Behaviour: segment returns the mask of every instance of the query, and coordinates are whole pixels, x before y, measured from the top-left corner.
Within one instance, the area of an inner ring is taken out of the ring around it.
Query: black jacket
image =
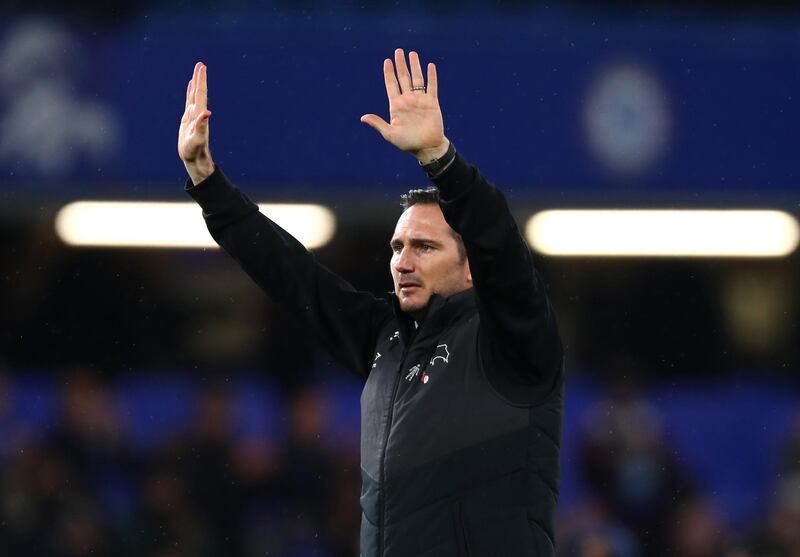
[[[541,280],[502,194],[458,154],[453,164],[433,182],[439,187],[444,218],[463,238],[475,287],[446,299],[433,295],[420,326],[400,309],[393,295],[387,301],[359,291],[318,263],[295,239],[257,211],[256,205],[229,183],[218,168],[207,180],[186,190],[200,204],[211,235],[271,297],[301,316],[338,360],[367,380],[361,398],[362,525],[360,554],[364,557],[504,557],[553,555],[553,522],[558,493],[560,440],[563,409],[563,356],[555,319]]]

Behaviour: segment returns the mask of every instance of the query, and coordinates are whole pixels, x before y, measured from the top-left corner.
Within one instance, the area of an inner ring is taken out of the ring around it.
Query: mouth
[[[413,292],[417,289],[421,288],[421,285],[417,283],[407,282],[402,282],[398,284],[399,290],[403,293],[407,294]]]

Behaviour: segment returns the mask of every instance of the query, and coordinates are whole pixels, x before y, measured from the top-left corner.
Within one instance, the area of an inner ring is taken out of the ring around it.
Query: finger
[[[197,116],[194,122],[194,126],[195,132],[204,133],[206,132],[207,126],[208,121],[211,115],[211,111],[206,110]]]
[[[388,58],[384,60],[383,69],[386,89],[387,91],[387,95],[390,99],[400,94],[400,88],[396,78],[394,68],[391,60]]]
[[[192,115],[193,111],[192,110],[194,101],[195,89],[195,83],[194,78],[189,81],[187,88],[187,96],[185,110],[182,118],[182,122],[185,120],[189,120],[193,117]]]
[[[193,69],[193,73],[191,81],[190,80],[191,85],[192,95],[191,99],[191,103],[195,102],[194,96],[196,91],[198,79],[199,70],[202,65],[202,62],[197,62]]]
[[[395,61],[395,66],[397,70],[397,75],[400,86],[403,93],[407,93],[411,91],[411,79],[405,58],[404,50],[397,48],[394,53]]]
[[[435,98],[438,98],[438,80],[437,76],[436,67],[434,63],[429,63],[427,67],[428,76],[427,89],[427,93]]]
[[[195,102],[198,110],[205,111],[207,108],[207,67],[203,64],[198,71],[198,78],[195,97]]]
[[[366,114],[361,117],[360,121],[368,125],[380,133],[384,138],[386,135],[390,130],[390,125],[383,119],[381,117],[374,114]]]
[[[409,59],[411,70],[412,86],[414,90],[425,86],[425,82],[418,54],[414,51],[409,52]]]
[[[192,81],[190,80],[187,85],[186,98],[185,106],[185,110],[188,111],[192,98]]]
[[[202,67],[202,62],[197,61],[193,69],[192,81],[196,83],[197,78],[200,67]]]

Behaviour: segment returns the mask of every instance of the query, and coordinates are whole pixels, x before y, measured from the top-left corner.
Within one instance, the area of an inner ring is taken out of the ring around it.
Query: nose
[[[414,272],[414,267],[413,256],[410,250],[403,248],[399,253],[395,254],[393,265],[396,271],[402,274]]]

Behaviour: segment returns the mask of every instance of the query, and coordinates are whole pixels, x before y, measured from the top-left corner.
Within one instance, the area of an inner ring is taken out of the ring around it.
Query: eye
[[[429,244],[422,244],[420,248],[422,252],[429,252],[434,250],[435,249],[434,246],[433,246]]]
[[[392,251],[394,254],[398,254],[402,249],[403,246],[400,244],[392,244],[390,247]]]

